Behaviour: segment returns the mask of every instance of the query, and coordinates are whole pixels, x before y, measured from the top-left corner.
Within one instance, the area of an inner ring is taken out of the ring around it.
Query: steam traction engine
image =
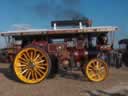
[[[10,45],[8,48],[7,53],[9,57],[10,62],[12,63],[11,66],[16,77],[21,81],[25,83],[36,83],[40,82],[46,78],[50,75],[52,75],[56,74],[58,70],[62,70],[66,71],[71,70],[81,70],[84,75],[85,76],[90,80],[95,82],[99,82],[104,80],[107,77],[108,71],[107,63],[106,58],[111,50],[112,50],[113,43],[109,44],[110,42],[107,41],[112,41],[109,37],[113,34],[111,33],[117,30],[117,29],[118,28],[109,26],[99,27],[91,27],[91,21],[89,20],[78,20],[70,21],[72,20],[68,20],[66,21],[53,21],[51,24],[53,28],[54,29],[36,29],[24,30],[16,31],[2,32],[1,35],[8,39]],[[110,33],[111,35],[107,34]],[[68,27],[70,26],[71,28]]]

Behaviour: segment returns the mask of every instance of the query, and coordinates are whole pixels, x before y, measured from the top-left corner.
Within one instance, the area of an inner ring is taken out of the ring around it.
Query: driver
[[[106,35],[107,34],[100,34],[97,39],[97,45],[107,45],[108,41],[108,39]]]
[[[77,44],[76,45],[78,46],[75,46],[79,49],[87,47],[87,38],[82,34],[81,33],[77,39]]]

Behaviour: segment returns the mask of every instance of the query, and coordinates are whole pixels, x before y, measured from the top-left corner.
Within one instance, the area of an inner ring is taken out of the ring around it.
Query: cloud
[[[10,30],[24,30],[31,29],[33,27],[29,24],[13,24],[12,26],[11,24]]]

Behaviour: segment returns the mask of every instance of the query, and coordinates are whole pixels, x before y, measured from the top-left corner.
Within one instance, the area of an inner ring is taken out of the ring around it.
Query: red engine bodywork
[[[82,60],[83,59],[88,55],[84,53],[86,53],[86,50],[84,49],[76,49],[76,51],[75,49],[73,53],[74,53],[75,62],[76,60],[77,62]]]

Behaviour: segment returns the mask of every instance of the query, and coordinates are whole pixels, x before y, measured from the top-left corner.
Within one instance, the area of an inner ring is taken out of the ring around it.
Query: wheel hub
[[[29,63],[29,66],[32,70],[35,66],[35,65],[31,60]]]

